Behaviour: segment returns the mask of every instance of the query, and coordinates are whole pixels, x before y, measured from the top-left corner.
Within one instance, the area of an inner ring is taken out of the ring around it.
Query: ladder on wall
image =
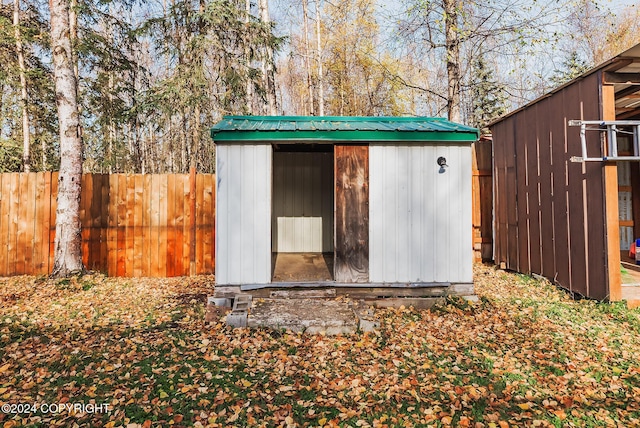
[[[640,121],[634,120],[604,121],[596,121],[568,120],[568,126],[580,126],[580,132],[582,156],[575,156],[570,159],[572,162],[605,161],[640,161]],[[587,146],[586,135],[587,131],[597,131],[601,133],[601,142],[603,141],[602,136],[606,136],[606,152],[606,156],[598,157],[590,157],[587,153]],[[618,136],[631,137],[633,155],[626,155],[620,156],[618,153]]]

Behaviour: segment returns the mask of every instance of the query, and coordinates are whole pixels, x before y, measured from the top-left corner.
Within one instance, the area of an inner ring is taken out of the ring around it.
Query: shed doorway
[[[295,282],[328,281],[334,280],[333,264],[334,254],[334,197],[333,144],[281,144],[274,146],[273,154],[272,251],[272,282]]]

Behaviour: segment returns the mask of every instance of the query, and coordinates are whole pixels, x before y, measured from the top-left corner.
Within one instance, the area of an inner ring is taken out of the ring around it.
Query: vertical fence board
[[[196,273],[199,274],[203,272],[203,254],[204,242],[203,236],[204,228],[202,227],[203,221],[204,190],[204,181],[202,175],[196,175],[196,234],[195,238],[196,248]]]
[[[89,258],[90,262],[89,263],[88,269],[95,271],[99,270],[100,260],[100,240],[101,206],[102,198],[100,186],[101,182],[100,174],[92,174],[92,183],[93,183],[90,195],[91,203],[89,211],[90,217],[90,242],[89,249],[90,253]]]
[[[212,254],[211,249],[213,237],[212,233],[210,213],[212,209],[213,199],[213,192],[211,186],[210,176],[203,176],[203,205],[201,209],[202,215],[201,225],[202,231],[202,250],[203,254],[202,259],[202,268],[200,273],[204,274],[208,274],[212,272]]]
[[[190,233],[191,229],[191,175],[186,175],[183,184],[183,188],[184,194],[182,204],[183,202],[183,218],[184,216],[183,225],[183,267],[184,275],[187,276],[191,274],[190,266],[191,258],[190,253],[192,237]]]
[[[184,261],[184,257],[183,253],[184,249],[184,196],[184,189],[185,175],[181,174],[176,176],[175,185],[175,200],[174,204],[175,208],[175,244],[174,248],[175,274],[177,276],[185,276]]]
[[[27,188],[28,174],[22,173],[17,174],[18,178],[17,198],[13,206],[15,209],[12,214],[17,219],[16,240],[16,248],[15,269],[17,274],[25,274],[25,257],[27,246],[26,238],[27,222],[25,216],[20,214],[28,205],[27,201],[28,199]]]
[[[40,275],[46,275],[50,272],[49,259],[49,230],[51,227],[51,172],[47,171],[47,172],[42,173],[42,198],[39,203],[42,219],[39,223],[41,225],[40,234],[40,268]]]
[[[491,139],[481,137],[481,139],[472,145],[473,152],[472,163],[473,181],[472,185],[473,203],[473,242],[476,261],[493,259],[493,219],[492,206],[493,202],[492,185],[492,143]]]
[[[9,228],[7,237],[8,243],[7,249],[8,251],[8,270],[13,274],[17,274],[17,260],[18,256],[17,241],[17,235],[19,218],[18,217],[19,209],[18,211],[19,203],[19,173],[10,173],[10,195],[9,218]]]
[[[0,275],[10,275],[7,264],[8,248],[8,230],[10,219],[9,213],[10,201],[10,177],[6,174],[0,174]]]
[[[126,176],[123,174],[118,176],[118,185],[116,215],[117,241],[117,251],[116,274],[118,276],[126,276],[126,199],[127,189]]]
[[[55,254],[55,236],[57,213],[57,203],[58,183],[59,173],[57,172],[53,172],[51,178],[51,194],[50,215],[49,240],[50,243],[49,248],[49,273],[53,270],[54,266]]]
[[[100,193],[101,203],[100,236],[100,265],[99,272],[108,273],[108,235],[109,217],[110,197],[109,188],[110,186],[109,175],[105,174],[100,174]]]
[[[152,197],[151,193],[152,175],[144,175],[142,184],[143,188],[142,199],[142,224],[143,228],[142,239],[142,251],[144,255],[142,262],[142,276],[150,276],[151,252],[151,234],[150,230],[151,222],[150,224],[151,216],[151,199]]]
[[[160,277],[166,276],[167,268],[166,263],[167,241],[167,210],[168,206],[166,197],[167,193],[167,174],[159,175],[159,187],[158,191],[159,199],[158,212],[159,210],[158,225],[159,232],[158,251],[158,269],[155,276]]]
[[[151,177],[150,208],[150,250],[149,254],[150,258],[150,263],[149,276],[158,276],[159,268],[159,199],[160,201],[159,192],[160,175],[154,175]]]
[[[91,239],[90,246],[90,264],[89,269],[95,271],[100,271],[102,258],[101,249],[101,234],[102,214],[103,210],[102,203],[102,174],[92,174],[92,178],[93,186],[91,194],[91,206],[90,210],[91,220],[91,231],[90,235]]]
[[[215,175],[209,175],[210,187],[212,191],[211,207],[208,213],[208,226],[211,231],[211,240],[209,250],[211,254],[211,258],[210,275],[215,273],[215,232],[216,197],[216,184]]]
[[[44,249],[43,244],[44,239],[42,231],[44,229],[43,225],[45,222],[43,208],[45,204],[44,196],[45,192],[44,188],[45,184],[45,173],[41,172],[37,172],[34,177],[35,179],[35,195],[33,221],[34,219],[33,256],[32,264],[33,269],[31,274],[40,275],[48,272],[44,272],[43,253]]]
[[[92,174],[86,174],[82,176],[81,187],[80,210],[79,217],[80,215],[82,241],[81,246],[83,265],[88,268],[89,266],[89,249],[90,243],[91,221],[90,210],[92,187],[93,187],[92,178]]]
[[[193,167],[190,172],[189,181],[189,209],[190,213],[189,220],[190,218],[189,227],[189,238],[188,240],[190,244],[189,251],[189,275],[196,275],[196,206],[197,208],[196,199],[197,199],[196,192],[196,171]]]
[[[108,177],[109,195],[108,218],[107,241],[107,251],[108,255],[107,266],[107,271],[109,276],[117,276],[117,202],[118,176],[110,174]]]
[[[134,264],[135,220],[135,179],[133,175],[128,174],[125,176],[126,180],[126,188],[125,205],[126,209],[125,220],[125,276],[129,277],[133,276]]]
[[[175,257],[175,204],[175,181],[176,174],[169,174],[166,179],[166,188],[164,201],[166,202],[166,220],[164,223],[166,231],[166,248],[163,259],[165,262],[166,276],[171,277],[176,276],[176,271],[175,266],[176,262]]]
[[[44,188],[42,208],[43,213],[42,232],[42,250],[41,254],[42,260],[42,274],[48,274],[51,270],[52,266],[49,262],[50,246],[50,231],[52,223],[52,217],[51,208],[54,196],[52,190],[53,185],[51,172],[44,172]]]
[[[36,189],[36,174],[22,173],[23,180],[21,184],[24,192],[24,198],[22,198],[20,215],[23,219],[21,224],[24,229],[23,236],[23,274],[32,275],[35,273],[33,262],[34,250],[34,240],[36,224],[35,219]]]
[[[143,192],[144,176],[137,174],[132,177],[134,184],[134,203],[133,226],[133,262],[132,275],[135,277],[139,277],[143,276],[143,261],[144,257],[143,244]]]
[[[35,175],[35,200],[34,206],[35,210],[33,218],[35,222],[33,245],[33,273],[31,274],[39,275],[43,274],[43,249],[43,235],[42,233],[44,221],[44,216],[43,207],[45,204],[44,193],[45,179],[44,181],[45,173],[41,172],[37,172]]]

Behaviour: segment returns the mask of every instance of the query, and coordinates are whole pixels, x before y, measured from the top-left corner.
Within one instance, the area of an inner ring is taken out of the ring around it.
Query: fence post
[[[192,167],[190,170],[189,184],[190,204],[189,208],[190,210],[190,221],[189,230],[190,234],[189,238],[190,250],[190,265],[189,274],[192,276],[197,274],[196,269],[196,168]]]

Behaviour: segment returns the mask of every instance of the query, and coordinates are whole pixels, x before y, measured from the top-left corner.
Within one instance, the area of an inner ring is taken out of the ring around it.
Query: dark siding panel
[[[507,195],[505,184],[506,177],[504,151],[505,144],[509,137],[506,135],[505,130],[508,123],[502,122],[494,127],[494,141],[499,141],[499,145],[493,144],[494,162],[494,197],[495,205],[494,209],[495,215],[495,228],[496,232],[495,251],[494,257],[497,264],[506,263],[506,255],[507,235],[508,233],[506,215],[507,198],[514,195]]]
[[[566,126],[569,119],[600,120],[599,74],[596,73],[581,80],[494,125],[494,151],[496,262],[507,262],[507,267],[526,273],[538,273],[573,291],[598,299],[606,298],[607,290],[605,219],[603,190],[603,169],[601,164],[594,162],[584,164],[570,162],[571,157],[580,155],[579,128]],[[590,138],[598,138],[594,132]]]
[[[556,270],[553,277],[562,287],[571,288],[569,253],[569,240],[567,202],[567,161],[565,127],[566,118],[562,101],[563,93],[558,93],[554,98],[549,100],[551,115],[550,120],[551,158],[551,167],[545,172],[551,174],[552,192],[551,202],[553,207],[553,239]]]
[[[606,232],[606,218],[604,198],[604,163],[590,162],[585,164],[586,172],[586,184],[587,200],[585,201],[588,224],[586,246],[588,250],[586,265],[588,272],[586,295],[598,299],[605,299],[608,295],[608,276],[605,261],[607,257]],[[600,88],[601,74],[597,73],[591,76],[586,80],[581,81],[580,94],[583,102],[582,107],[585,120],[598,120],[602,118],[600,93],[591,88]],[[599,143],[598,133],[591,133],[588,143],[591,147],[598,147]],[[579,139],[575,138],[576,152],[579,153],[578,149]],[[619,269],[619,265],[615,265],[614,269]],[[615,200],[617,204],[617,196]]]
[[[500,179],[498,171],[498,166],[501,156],[501,146],[496,146],[493,142],[501,129],[501,125],[496,125],[492,130],[492,156],[493,160],[492,169],[492,174],[493,180],[492,184],[493,202],[493,228],[494,232],[493,251],[493,259],[496,264],[501,263],[501,245],[499,237],[502,236],[496,232],[501,229],[499,211],[502,200],[502,196],[499,191],[500,189]]]
[[[549,130],[551,117],[547,106],[543,106],[541,102],[533,107],[536,111],[536,121],[530,124],[532,128],[530,132],[534,132],[537,140],[537,147],[540,172],[540,181],[539,185],[540,199],[541,240],[540,245],[542,257],[542,269],[541,274],[548,278],[554,278],[556,271],[554,259],[553,225],[552,180],[552,172]]]
[[[516,180],[517,192],[517,225],[518,245],[517,249],[518,255],[518,271],[524,273],[531,273],[529,259],[530,245],[527,196],[527,183],[529,172],[527,168],[527,148],[526,133],[517,132],[515,139],[515,156],[517,176]],[[515,126],[517,130],[526,129],[528,119],[526,111],[516,117]]]
[[[535,132],[524,132],[522,137],[525,141],[527,152],[527,199],[529,215],[528,217],[529,237],[529,248],[530,272],[542,273],[541,229],[540,224],[542,215],[541,211],[539,194],[540,178],[538,170],[538,164],[539,160],[538,151],[537,136]],[[537,122],[537,113],[536,109],[529,109],[524,112],[529,129]]]
[[[591,221],[602,222],[602,218],[598,219],[585,218],[585,205],[584,194],[586,179],[583,170],[590,165],[569,162],[567,166],[568,176],[568,207],[571,273],[571,282],[559,281],[562,286],[586,296],[587,278],[586,253],[591,250],[585,246],[585,229]],[[588,117],[583,117],[580,96],[587,96],[587,94],[581,94],[580,85],[576,84],[563,91],[565,108],[564,115],[567,119],[592,119]],[[580,146],[579,127],[566,127],[566,134],[568,149],[568,153],[576,155],[580,153]],[[598,190],[587,188],[588,195],[587,199],[596,196],[592,193]]]
[[[335,280],[339,282],[367,282],[369,275],[369,172],[369,153],[367,145],[335,145],[335,152],[336,208],[335,229],[335,260],[334,264]]]

